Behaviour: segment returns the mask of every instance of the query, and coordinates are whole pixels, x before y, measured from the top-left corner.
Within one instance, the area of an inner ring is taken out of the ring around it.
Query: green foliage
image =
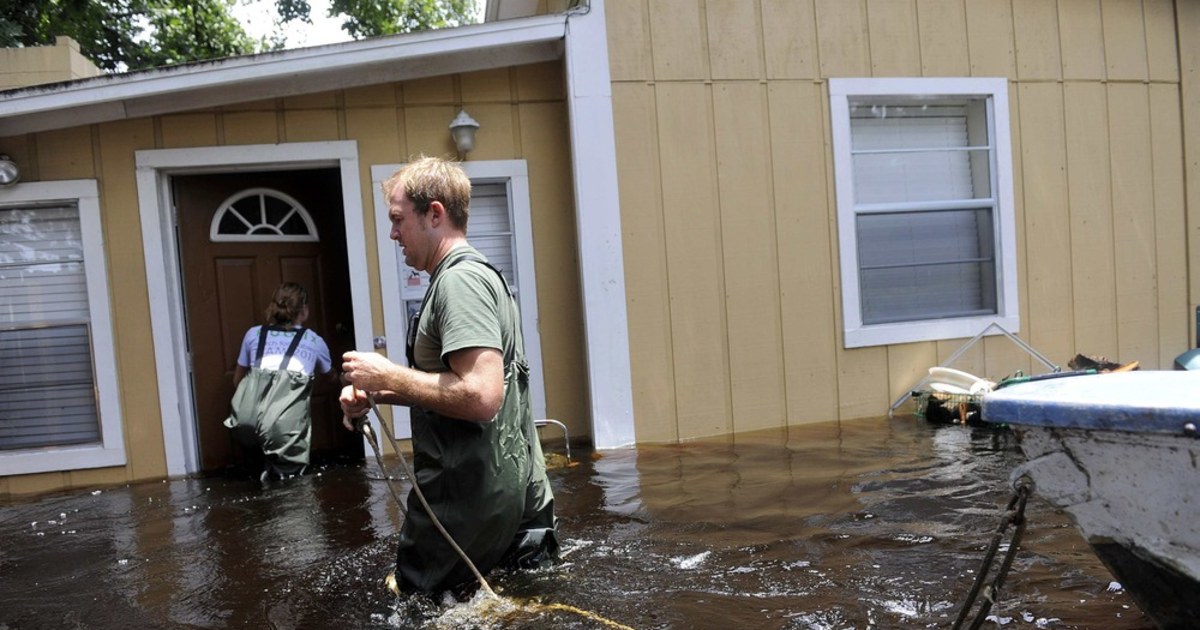
[[[104,71],[126,71],[286,48],[286,24],[293,21],[311,22],[311,6],[307,0],[0,0],[0,47],[53,45],[56,36],[67,35],[78,41],[82,53]],[[456,26],[471,23],[477,0],[332,0],[330,16],[344,15],[343,29],[354,39]],[[272,2],[275,10],[276,35],[255,42],[232,14],[231,8],[237,3]]]
[[[459,26],[472,23],[476,0],[331,0],[331,15],[342,14],[346,16],[342,28],[356,39]]]

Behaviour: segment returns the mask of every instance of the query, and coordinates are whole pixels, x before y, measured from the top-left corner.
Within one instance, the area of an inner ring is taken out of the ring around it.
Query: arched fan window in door
[[[280,191],[264,188],[251,188],[236,193],[224,201],[213,216],[210,227],[210,239],[215,242],[260,242],[264,241],[285,242],[310,242],[319,241],[317,230],[309,212],[296,200]]]

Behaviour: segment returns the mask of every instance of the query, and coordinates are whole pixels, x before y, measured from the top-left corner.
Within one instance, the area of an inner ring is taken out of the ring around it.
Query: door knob
[[[387,341],[385,336],[375,336],[373,339],[373,344],[374,348],[378,350],[387,348]]]

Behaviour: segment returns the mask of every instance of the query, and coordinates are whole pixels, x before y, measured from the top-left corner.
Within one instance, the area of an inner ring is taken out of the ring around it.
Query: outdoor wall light
[[[0,187],[6,187],[14,184],[20,179],[20,172],[17,165],[8,155],[0,154]]]
[[[481,125],[463,110],[460,110],[457,116],[453,119],[449,125],[450,133],[453,140],[459,153],[464,154],[474,149],[475,133]]]

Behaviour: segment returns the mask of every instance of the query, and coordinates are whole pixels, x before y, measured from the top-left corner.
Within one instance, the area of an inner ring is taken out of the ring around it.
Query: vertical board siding
[[[972,76],[982,77],[995,76],[1004,76],[1013,79],[1016,73],[1016,58],[1013,9],[1009,0],[965,0],[968,49]]]
[[[136,150],[155,148],[154,125],[149,118],[101,124],[99,128],[99,147],[98,164],[102,218],[108,263],[118,381],[121,395],[129,479],[145,479],[166,475],[166,465],[152,340],[148,288],[143,256],[139,206],[134,179]]]
[[[366,182],[371,182],[371,166],[375,164],[401,163],[406,158],[400,153],[405,141],[400,129],[400,124],[394,107],[348,107],[345,114],[347,136],[357,140],[360,177]],[[379,254],[376,235],[375,202],[376,186],[364,184],[361,188],[361,219],[364,230],[363,246],[368,260],[378,260]],[[367,281],[371,295],[382,295],[378,265],[367,265]],[[383,305],[381,299],[373,302],[372,322],[383,322]],[[398,360],[400,351],[397,346],[391,346],[396,353]],[[382,354],[390,354],[389,350],[384,349]]]
[[[636,437],[640,442],[676,442],[680,436],[677,416],[674,359],[672,344],[671,309],[666,257],[662,181],[658,166],[660,161],[654,88],[641,83],[618,83],[613,86],[614,116],[625,123],[616,127],[616,138],[623,249],[627,291],[626,298],[627,317],[630,324],[630,357]]]
[[[921,76],[921,61],[915,0],[868,0],[866,8],[870,54],[870,64],[872,76]]]
[[[1176,24],[1174,12],[1175,2],[1171,0],[1143,0],[1143,11],[1145,25],[1149,80],[1154,81],[1179,82],[1180,78],[1179,66],[1180,52],[1176,35]],[[1196,72],[1196,66],[1190,65],[1191,71]]]
[[[1070,244],[1074,313],[1074,344],[1080,352],[1117,359],[1117,321],[1113,250],[1113,219],[1111,203],[1109,144],[1106,90],[1100,82],[1065,83],[1064,90],[1070,231]]]
[[[284,112],[285,136],[285,142],[301,142],[340,139],[338,112],[332,109],[316,109],[314,110],[288,110]]]
[[[705,20],[701,10],[700,0],[651,0],[649,4],[649,15],[654,79],[659,81],[682,80],[702,80],[708,78],[708,70],[704,61],[708,58],[705,39]]]
[[[779,296],[779,274],[777,266],[774,208],[771,184],[766,90],[757,82],[729,82],[713,86],[713,96],[724,275],[726,279],[725,306],[728,321],[730,373],[734,429],[742,431],[784,426],[786,421]]]
[[[825,421],[836,418],[838,413],[837,343],[836,339],[834,255],[830,237],[834,213],[828,188],[829,169],[823,125],[813,123],[825,119],[823,112],[825,96],[821,86],[809,82],[777,81],[768,86],[768,99],[771,136],[771,167],[779,277],[779,295],[782,324],[782,346],[788,418],[789,424]]]
[[[1102,25],[1100,0],[1058,0],[1058,17],[1061,31],[1062,71],[1064,80],[1081,79],[1096,81],[1106,78],[1105,63],[1104,34]]]
[[[1017,80],[1056,80],[1061,78],[1061,67],[1059,27],[1056,3],[1044,0],[1012,0],[1016,58],[1017,64]]]
[[[971,72],[969,62],[966,19],[964,6],[961,0],[917,0],[918,29],[920,42],[921,74],[925,76],[970,76]]]
[[[871,57],[868,36],[868,21],[865,0],[816,0],[815,5],[818,29],[818,50],[821,77],[870,77]]]
[[[1200,248],[1184,236],[1200,215],[1185,197],[1200,187],[1184,185],[1198,167],[1185,160],[1188,132],[1200,122],[1190,111],[1185,68],[1196,72],[1197,34],[1176,43],[1176,22],[1200,21],[1200,12],[1161,0],[612,0],[609,19],[614,65],[613,81],[629,101],[617,113],[623,206],[661,195],[661,224],[625,206],[627,265],[656,267],[658,258],[643,251],[657,244],[665,250],[665,277],[627,271],[631,317],[631,338],[643,362],[658,353],[656,365],[671,365],[673,395],[639,395],[634,404],[639,437],[681,440],[768,424],[761,411],[782,403],[787,424],[878,415],[970,339],[958,339],[849,350],[842,348],[836,207],[834,203],[826,79],[834,77],[1001,76],[1009,79],[1021,338],[1059,367],[1078,353],[1141,361],[1145,368],[1166,367],[1190,334],[1186,312],[1200,294],[1200,283],[1181,261]],[[991,379],[1048,369],[1008,338],[992,335],[965,352],[952,365]],[[764,276],[760,254],[741,250],[770,217],[777,276]],[[726,361],[724,379],[713,381],[713,361]],[[767,365],[746,366],[751,355]]]
[[[1037,349],[1054,360],[1064,363],[1071,356],[1073,307],[1069,299],[1071,295],[1071,265],[1064,120],[1062,87],[1055,83],[1032,83],[1021,85],[1020,124],[1024,133],[1021,148],[1024,189],[1024,224],[1026,248],[1029,316],[1025,338]]]
[[[1189,285],[1188,289],[1189,311],[1200,306],[1200,2],[1180,2],[1175,4],[1181,73],[1180,96],[1185,154],[1184,159],[1185,197],[1188,252],[1187,256]],[[1191,346],[1200,346],[1200,339],[1193,338]]]
[[[36,171],[38,178],[47,180],[90,179],[95,177],[95,164],[93,158],[93,136],[90,128],[74,128],[72,129],[43,132],[35,136],[37,162]]]
[[[244,112],[226,112],[221,115],[221,130],[225,144],[229,145],[248,144],[273,144],[280,141],[278,132],[277,115],[274,111],[248,111]]]
[[[607,0],[605,13],[609,44],[608,48],[611,80],[616,81],[644,81],[653,78],[653,65],[650,50],[649,20],[645,0]]]
[[[929,367],[939,364],[937,342],[921,342],[888,346],[887,353],[888,388],[888,401],[895,401],[911,390],[913,386],[927,376]]]
[[[1107,66],[1107,79],[1114,81],[1128,80],[1139,81],[1148,80],[1148,68],[1144,21],[1142,17],[1142,2],[1138,0],[1102,0],[1101,5],[1103,20],[1104,49]]]
[[[1166,368],[1189,344],[1189,334],[1194,325],[1193,315],[1188,307],[1187,290],[1187,267],[1180,262],[1186,260],[1187,238],[1183,183],[1184,177],[1182,160],[1175,157],[1183,154],[1178,92],[1174,86],[1150,84],[1149,91],[1151,153],[1154,157],[1152,189],[1155,214],[1159,331],[1159,364]]]
[[[465,102],[486,103],[510,103],[513,99],[511,70],[507,68],[501,68],[461,74],[459,78],[461,100]]]
[[[165,148],[173,148],[193,146],[211,146],[217,144],[218,134],[216,115],[210,113],[198,114],[164,116],[160,118],[161,146]]]
[[[732,428],[728,350],[729,336],[725,312],[725,279],[722,268],[722,238],[714,158],[716,154],[709,87],[699,83],[667,83],[657,86],[657,124],[659,134],[664,220],[673,348],[681,439],[728,433]]]
[[[1115,150],[1110,151],[1114,222],[1114,252],[1118,313],[1118,338],[1121,361],[1137,360],[1151,366],[1159,365],[1156,265],[1156,238],[1149,115],[1148,92],[1144,84],[1108,84],[1108,99],[1111,143]]]
[[[706,10],[711,74],[713,79],[757,79],[763,76],[762,29],[759,24],[757,3],[743,0],[706,0]]]
[[[768,79],[797,79],[818,77],[817,42],[816,24],[813,0],[761,0],[765,70]]]

